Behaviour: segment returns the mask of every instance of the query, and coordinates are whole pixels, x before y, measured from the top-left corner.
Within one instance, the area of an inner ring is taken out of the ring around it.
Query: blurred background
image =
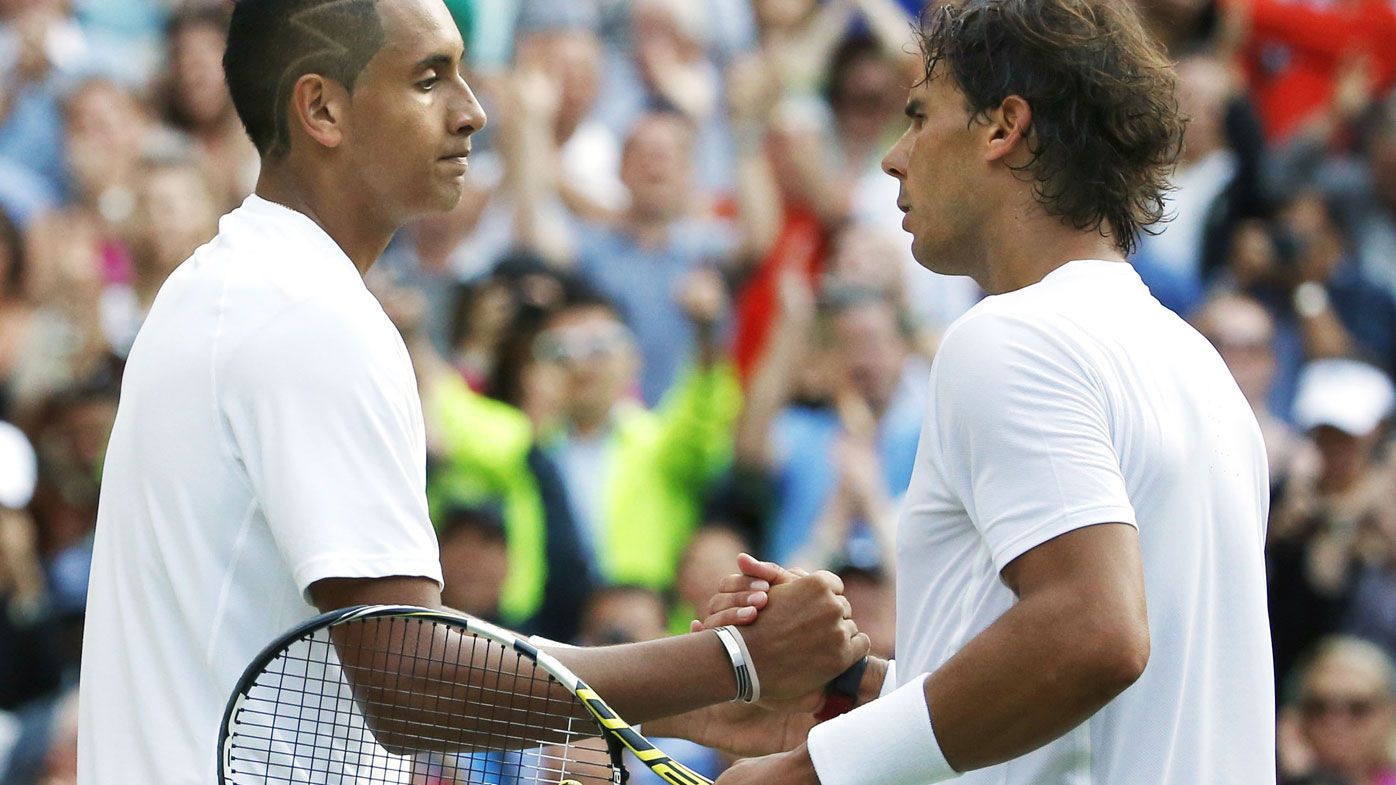
[[[743,549],[790,565],[837,570],[877,654],[893,653],[892,539],[916,450],[928,368],[942,330],[982,295],[969,280],[937,276],[915,266],[881,157],[904,128],[904,93],[921,71],[911,34],[919,0],[447,0],[468,44],[469,78],[492,118],[476,142],[466,195],[456,211],[406,227],[367,278],[412,350],[429,431],[429,502],[440,536],[448,605],[559,640],[601,645],[681,632]],[[1135,0],[1179,67],[1181,109],[1191,118],[1167,224],[1131,260],[1159,299],[1217,345],[1260,420],[1269,450],[1273,493],[1268,545],[1282,782],[1394,785],[1392,653],[1396,653],[1396,469],[1388,445],[1396,332],[1396,2],[1380,0]],[[73,783],[77,676],[93,521],[124,356],[163,280],[251,190],[259,167],[224,89],[220,64],[230,3],[168,0],[0,0],[0,785]],[[672,750],[713,775],[725,762],[705,750]]]

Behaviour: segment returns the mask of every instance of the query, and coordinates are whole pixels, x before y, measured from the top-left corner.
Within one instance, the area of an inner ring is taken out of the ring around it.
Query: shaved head
[[[352,94],[358,76],[386,42],[376,0],[239,0],[234,6],[224,61],[224,68],[234,106],[254,145],[264,158],[282,158],[290,149],[288,103],[293,86],[305,74],[320,74],[339,83]]]

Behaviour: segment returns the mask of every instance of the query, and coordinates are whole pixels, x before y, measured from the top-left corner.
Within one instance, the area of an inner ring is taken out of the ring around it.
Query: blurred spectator
[[[169,18],[165,30],[167,69],[163,86],[163,115],[170,126],[189,135],[198,146],[215,201],[216,211],[220,214],[238,205],[252,190],[259,167],[256,152],[237,118],[225,80],[222,65],[230,13],[226,3],[206,2],[186,3]]]
[[[561,370],[566,391],[561,421],[543,432],[544,448],[559,466],[585,545],[602,583],[632,583],[665,590],[672,584],[680,555],[698,521],[702,503],[719,471],[726,465],[731,445],[731,430],[741,396],[730,368],[720,361],[714,327],[722,306],[720,286],[696,279],[681,299],[698,336],[697,362],[655,410],[646,409],[628,397],[638,378],[641,360],[635,338],[614,305],[599,297],[575,299],[552,316],[536,344],[537,357]]]
[[[103,78],[88,78],[67,96],[64,106],[66,172],[72,197],[76,203],[100,219],[107,226],[118,226],[128,220],[134,207],[133,180],[149,127],[149,114],[132,94],[114,82]],[[106,259],[108,277],[121,272],[112,268],[114,260]]]
[[[0,420],[0,709],[12,710],[29,701],[43,697],[57,688],[63,674],[55,628],[52,622],[48,588],[40,556],[34,521],[27,511],[37,481],[37,465],[35,452],[23,434],[14,426]]]
[[[629,199],[619,179],[620,145],[617,135],[591,112],[600,88],[601,45],[594,30],[595,14],[585,2],[546,10],[549,6],[524,5],[519,22],[514,71],[484,79],[482,86],[499,109],[492,113],[497,150],[480,157],[480,166],[472,165],[472,188],[457,213],[457,224],[465,230],[451,251],[451,264],[459,274],[475,276],[512,249],[534,252],[562,266],[575,259],[579,221],[604,221],[622,212]]]
[[[1228,274],[1230,284],[1266,305],[1276,324],[1275,352],[1277,367],[1271,401],[1275,411],[1287,411],[1293,400],[1299,371],[1306,360],[1354,355],[1389,371],[1396,360],[1396,298],[1362,272],[1328,202],[1312,189],[1294,196],[1280,209],[1273,227],[1253,222],[1242,222],[1232,238]]]
[[[27,286],[27,262],[24,236],[5,212],[0,207],[0,419],[8,415],[12,393],[13,373],[19,362],[33,326],[35,310],[31,303]]]
[[[387,270],[370,273],[368,284],[402,334],[417,373],[427,440],[429,512],[440,530],[444,549],[444,528],[463,514],[495,516],[503,528],[506,564],[488,564],[489,552],[483,552],[481,569],[504,582],[495,588],[494,612],[505,623],[559,640],[567,640],[575,634],[580,610],[591,588],[591,578],[562,481],[554,464],[543,454],[534,437],[534,423],[526,413],[506,403],[486,398],[473,391],[435,348],[425,329],[426,302],[419,290],[399,285]],[[451,563],[447,569],[463,571],[474,569],[473,557]],[[461,590],[479,600],[474,577]],[[465,558],[458,548],[451,556]]]
[[[1208,299],[1193,318],[1194,325],[1215,346],[1256,415],[1267,450],[1272,490],[1283,483],[1299,449],[1299,438],[1283,418],[1271,408],[1269,397],[1276,370],[1274,322],[1267,311],[1256,301],[1243,295],[1224,293]]]
[[[27,170],[44,181],[45,189],[57,194],[67,194],[67,178],[64,173],[63,118],[62,99],[74,81],[87,73],[89,63],[87,47],[82,31],[68,13],[64,3],[53,0],[0,4],[0,158],[9,162],[15,170]]]
[[[101,303],[101,319],[107,343],[115,354],[125,358],[139,328],[166,278],[200,246],[212,239],[216,233],[220,207],[203,168],[191,156],[176,149],[166,153],[150,153],[143,157],[133,178],[134,207],[126,228],[126,242],[131,254],[131,281],[106,286]]]
[[[1391,608],[1396,607],[1396,584],[1392,570],[1396,548],[1396,505],[1392,505],[1393,481],[1391,466],[1379,463],[1378,454],[1396,398],[1391,381],[1379,369],[1351,360],[1332,359],[1313,362],[1302,374],[1295,406],[1295,420],[1312,442],[1314,453],[1294,467],[1273,509],[1269,529],[1270,603],[1277,678],[1283,679],[1300,654],[1325,634],[1361,629],[1368,634],[1377,633],[1396,648],[1396,625]]]
[[[852,618],[860,631],[868,634],[872,644],[871,650],[874,655],[885,658],[893,658],[895,643],[895,586],[882,569],[845,566],[834,571],[844,584],[844,596],[848,598],[852,609]]]
[[[657,592],[647,587],[628,585],[616,585],[598,589],[587,603],[577,644],[585,646],[603,646],[657,639],[666,635],[666,607],[663,597]]]
[[[1387,0],[1347,0],[1329,3],[1312,0],[1222,0],[1223,7],[1231,7],[1247,40],[1245,53],[1252,91],[1256,97],[1270,139],[1283,141],[1328,105],[1341,67],[1355,60],[1364,61],[1370,82],[1383,93],[1396,83],[1396,25],[1396,11]]]
[[[1295,680],[1292,697],[1281,710],[1278,741],[1281,784],[1295,785],[1299,783],[1340,782],[1350,785],[1390,785],[1396,782],[1396,759],[1392,756],[1393,722],[1393,700],[1396,696],[1396,682],[1390,657],[1375,645],[1359,639],[1334,636],[1318,643]]]
[[[1253,109],[1241,89],[1240,78],[1226,61],[1209,54],[1192,54],[1178,62],[1179,110],[1189,118],[1185,130],[1182,154],[1173,180],[1174,190],[1168,194],[1170,221],[1143,236],[1133,262],[1159,301],[1182,315],[1191,312],[1201,297],[1204,285],[1224,259],[1225,245],[1238,221],[1264,216],[1272,209],[1263,187],[1264,138]]]
[[[36,308],[24,327],[26,335],[11,366],[10,387],[12,417],[23,425],[55,394],[111,369],[112,355],[101,325],[100,304],[103,290],[101,229],[94,218],[82,212],[67,212],[46,217],[29,228],[25,258],[26,288]]]
[[[694,533],[685,550],[679,564],[675,587],[674,607],[669,626],[671,632],[680,633],[688,631],[690,619],[701,619],[706,613],[706,602],[719,591],[720,581],[730,574],[739,554],[752,552],[752,543],[742,533],[723,523],[706,523]]]
[[[707,219],[693,217],[693,135],[687,121],[671,113],[657,113],[643,117],[626,140],[621,163],[621,178],[631,195],[631,205],[625,216],[613,225],[592,227],[582,235],[578,266],[582,277],[615,302],[637,338],[643,365],[640,378],[640,392],[646,405],[655,406],[677,379],[682,368],[690,361],[696,344],[693,326],[684,316],[679,298],[690,277],[701,268],[721,265],[737,251],[735,239],[726,227]]]
[[[505,526],[499,510],[482,507],[450,507],[439,515],[438,535],[443,575],[442,603],[446,606],[491,621],[500,622],[500,604],[502,589],[506,581],[509,564]]]
[[[769,467],[776,488],[777,508],[766,537],[765,553],[782,563],[804,553],[805,566],[822,567],[841,556],[862,566],[882,565],[891,551],[894,501],[907,487],[916,452],[925,397],[926,367],[910,361],[907,339],[895,308],[883,296],[862,290],[848,289],[827,292],[818,334],[829,350],[828,380],[834,400],[821,406],[792,405],[764,424],[769,434],[763,455],[743,456],[744,460]],[[787,395],[797,366],[785,366]],[[746,421],[743,428],[762,429],[763,423]],[[786,362],[799,363],[794,354]]]
[[[1363,273],[1392,293],[1396,293],[1396,93],[1382,101],[1358,81],[1355,88],[1346,90],[1335,98],[1333,129],[1344,123],[1355,123],[1365,116],[1370,116],[1371,122],[1358,154],[1331,155],[1331,133],[1322,129],[1296,139],[1288,148],[1280,165],[1282,185],[1289,187],[1306,183],[1316,183],[1333,206],[1352,242]],[[1347,80],[1361,77],[1360,72]]]

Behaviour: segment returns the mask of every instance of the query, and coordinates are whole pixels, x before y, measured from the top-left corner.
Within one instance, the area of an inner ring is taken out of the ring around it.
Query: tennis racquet
[[[407,606],[358,606],[319,615],[271,642],[247,667],[226,706],[219,739],[219,785],[282,783],[378,785],[619,785],[627,780],[625,751],[671,785],[708,785],[710,781],[665,755],[606,705],[585,683],[553,657],[506,630],[462,614]],[[387,640],[408,640],[399,654],[385,654]]]

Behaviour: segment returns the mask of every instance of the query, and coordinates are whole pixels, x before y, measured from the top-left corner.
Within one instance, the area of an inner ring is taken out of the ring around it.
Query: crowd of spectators
[[[900,499],[913,470],[928,373],[939,335],[981,296],[972,282],[919,269],[901,232],[895,180],[880,173],[880,158],[904,127],[902,100],[921,68],[911,32],[920,0],[447,0],[467,42],[471,81],[492,120],[475,145],[465,197],[456,210],[405,228],[367,278],[412,353],[427,422],[430,509],[439,531],[448,605],[555,639],[602,645],[682,631],[742,550],[798,567],[837,569],[877,654],[893,653],[893,546]],[[1157,297],[1214,342],[1254,409],[1269,451],[1273,495],[1268,543],[1282,782],[1396,785],[1396,462],[1388,437],[1396,387],[1396,5],[1390,0],[1134,0],[1179,67],[1181,109],[1190,118],[1167,223],[1131,259]],[[258,165],[222,82],[227,0],[0,0],[0,785],[74,782],[75,700],[87,572],[106,441],[116,413],[123,359],[163,281],[254,188]]]

